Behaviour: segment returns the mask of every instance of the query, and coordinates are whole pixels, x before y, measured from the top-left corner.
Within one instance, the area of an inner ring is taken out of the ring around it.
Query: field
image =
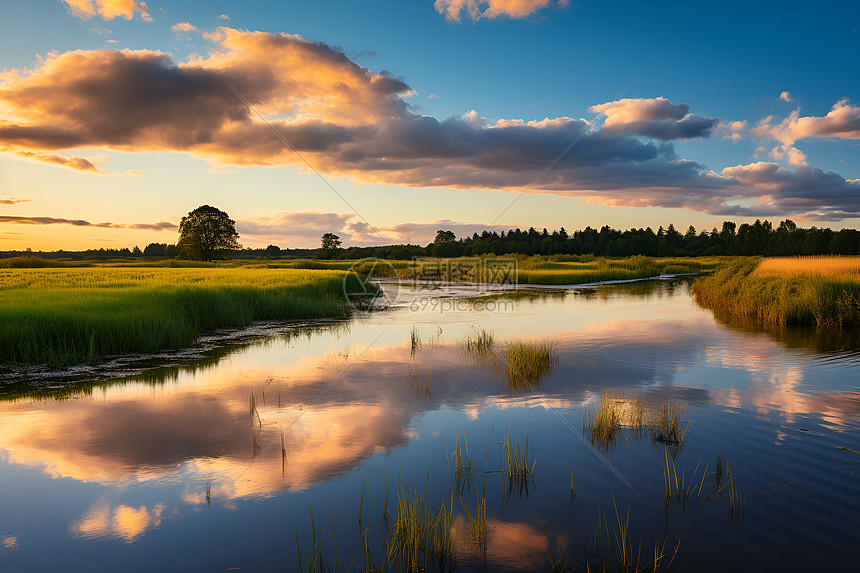
[[[257,268],[167,268],[94,266],[85,268],[0,269],[0,360],[15,363],[46,363],[57,366],[99,361],[103,356],[122,353],[143,353],[191,345],[201,333],[214,328],[245,326],[254,321],[346,317],[348,311],[343,295],[344,272],[328,270],[276,270]]]
[[[743,258],[730,262],[710,276],[698,280],[693,286],[693,292],[698,302],[706,307],[729,315],[750,318],[763,326],[778,327],[794,324],[813,325],[820,328],[839,328],[860,324],[860,257],[801,257],[797,258]]]
[[[349,310],[343,295],[343,281],[357,278],[345,272],[351,268],[378,278],[427,279],[560,285],[646,278],[667,274],[712,273],[697,280],[693,288],[697,300],[704,306],[720,312],[752,319],[765,326],[812,324],[823,328],[860,324],[860,257],[756,258],[653,258],[638,256],[621,259],[597,258],[591,256],[517,257],[501,258],[430,259],[419,261],[386,261],[380,264],[346,260],[268,260],[203,263],[179,260],[96,263],[8,259],[0,263],[0,361],[24,364],[45,363],[54,366],[99,362],[104,356],[126,353],[145,353],[192,345],[202,333],[215,328],[245,326],[255,321],[347,317]],[[488,262],[496,260],[516,270],[514,275],[487,272]]]

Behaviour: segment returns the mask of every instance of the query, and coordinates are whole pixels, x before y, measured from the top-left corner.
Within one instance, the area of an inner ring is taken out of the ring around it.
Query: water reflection
[[[726,328],[691,302],[684,282],[654,282],[562,293],[518,293],[516,312],[490,314],[466,310],[443,315],[399,309],[360,317],[347,325],[315,326],[212,349],[204,360],[146,372],[116,381],[97,381],[57,390],[19,389],[0,402],[0,468],[34,468],[45,476],[100,486],[73,515],[64,515],[66,534],[85,539],[101,538],[134,544],[187,518],[180,509],[213,507],[248,512],[245,502],[293,495],[318,488],[348,508],[348,494],[330,485],[339,480],[358,480],[367,461],[398,455],[421,467],[459,432],[492,434],[490,447],[499,440],[494,415],[507,422],[523,419],[524,427],[570,449],[577,439],[557,423],[556,413],[611,456],[639,456],[620,465],[627,473],[653,459],[649,441],[662,453],[664,445],[683,462],[684,426],[691,418],[698,444],[741,444],[750,458],[762,447],[724,421],[727,412],[772,443],[787,434],[786,426],[815,420],[838,435],[855,436],[860,418],[860,391],[857,387],[857,363],[850,354],[791,349],[769,335]],[[533,516],[561,512],[567,521],[569,509],[540,505],[559,483],[538,477],[538,495],[508,500],[511,515],[491,517],[486,559],[492,567],[537,568],[546,564],[546,548],[571,543],[558,524],[545,525]],[[539,367],[526,388],[510,382],[507,348],[519,341],[548,341],[551,347],[549,367]],[[34,501],[33,517],[23,512],[9,518],[21,524],[58,510]],[[436,416],[443,420],[439,441],[430,441],[421,421]],[[541,460],[541,466],[569,479],[569,459]],[[0,530],[7,553],[19,547],[17,531]],[[133,501],[125,493],[136,487],[152,492]],[[609,424],[598,424],[597,413],[605,410]],[[638,452],[638,441],[646,444],[647,456]],[[584,478],[583,491],[596,484]]]
[[[129,543],[134,541],[147,530],[159,527],[162,521],[162,516],[167,506],[163,503],[157,503],[152,507],[141,506],[137,508],[121,505],[113,507],[108,500],[102,499],[97,501],[76,521],[70,526],[70,532],[78,536],[89,538],[108,536],[112,536]]]

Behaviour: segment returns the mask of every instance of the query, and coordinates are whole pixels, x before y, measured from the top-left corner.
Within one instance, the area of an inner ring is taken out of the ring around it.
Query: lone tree
[[[189,257],[206,261],[210,261],[222,251],[242,248],[238,242],[238,234],[235,228],[235,222],[224,212],[214,207],[207,205],[203,205],[192,211],[182,218],[179,228],[180,235],[178,245],[180,251]]]
[[[324,233],[321,238],[321,246],[323,250],[329,251],[333,251],[339,248],[342,243],[339,236],[332,233]]]

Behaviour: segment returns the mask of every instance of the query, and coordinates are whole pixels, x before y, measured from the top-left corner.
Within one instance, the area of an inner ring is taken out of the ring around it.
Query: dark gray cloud
[[[834,174],[811,174],[804,169],[759,171],[756,164],[729,168],[718,174],[699,163],[679,157],[670,141],[708,136],[718,120],[691,114],[688,106],[664,98],[626,99],[592,106],[592,113],[606,113],[602,127],[593,130],[582,120],[563,117],[538,121],[504,120],[491,125],[475,112],[441,121],[420,114],[406,103],[412,90],[403,80],[360,67],[341,51],[296,37],[222,28],[207,37],[218,44],[209,55],[176,65],[167,54],[149,51],[80,50],[50,56],[41,67],[0,82],[0,101],[14,113],[15,121],[0,121],[0,145],[51,162],[87,170],[98,169],[86,160],[47,155],[36,151],[81,148],[189,152],[234,165],[301,165],[301,160],[238,98],[231,85],[297,150],[321,172],[352,177],[357,181],[423,187],[446,187],[519,191],[528,186],[573,139],[578,141],[531,190],[582,198],[613,205],[674,207],[719,214],[743,210],[743,214],[758,215],[785,208],[781,215],[838,218],[860,216],[855,197],[859,184]],[[260,232],[261,222],[248,221],[245,232]],[[755,199],[754,204],[738,202],[738,198]]]

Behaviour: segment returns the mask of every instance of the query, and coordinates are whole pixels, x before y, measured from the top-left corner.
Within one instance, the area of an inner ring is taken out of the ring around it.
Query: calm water
[[[384,499],[388,479],[390,512],[397,504],[397,480],[419,489],[440,504],[455,490],[455,529],[458,540],[458,570],[549,570],[547,552],[561,551],[570,570],[582,566],[601,511],[614,521],[613,501],[630,520],[629,535],[646,555],[664,541],[675,571],[817,571],[854,569],[860,544],[860,368],[860,355],[849,340],[795,332],[776,336],[722,324],[691,300],[686,282],[676,281],[607,286],[596,289],[484,299],[486,309],[452,298],[409,309],[414,291],[400,291],[402,306],[342,323],[300,328],[213,351],[208,359],[123,379],[80,386],[78,391],[22,396],[20,387],[0,395],[0,571],[294,570],[297,534],[303,549],[311,538],[310,509],[331,561],[336,547],[342,567],[365,567],[357,549],[362,488],[365,522],[372,506],[370,544],[381,558]],[[692,473],[698,464],[697,484],[708,464],[701,495],[666,504],[663,467],[674,449],[623,426],[612,443],[595,443],[583,432],[583,416],[602,402],[613,405],[625,421],[638,406],[649,412],[662,405],[677,406],[687,432],[674,460],[678,472]],[[532,390],[511,386],[497,360],[469,356],[462,339],[480,328],[493,332],[498,351],[510,340],[551,340],[557,352],[557,366]],[[502,444],[506,438],[528,443],[535,481],[526,488],[509,488],[502,470]],[[489,536],[485,563],[476,559],[465,526],[463,504],[474,508],[475,490],[487,490]],[[472,461],[491,472],[457,484],[452,457],[457,436],[467,439]],[[746,497],[741,511],[733,511],[726,488],[715,495],[717,455],[730,467],[737,493]]]

